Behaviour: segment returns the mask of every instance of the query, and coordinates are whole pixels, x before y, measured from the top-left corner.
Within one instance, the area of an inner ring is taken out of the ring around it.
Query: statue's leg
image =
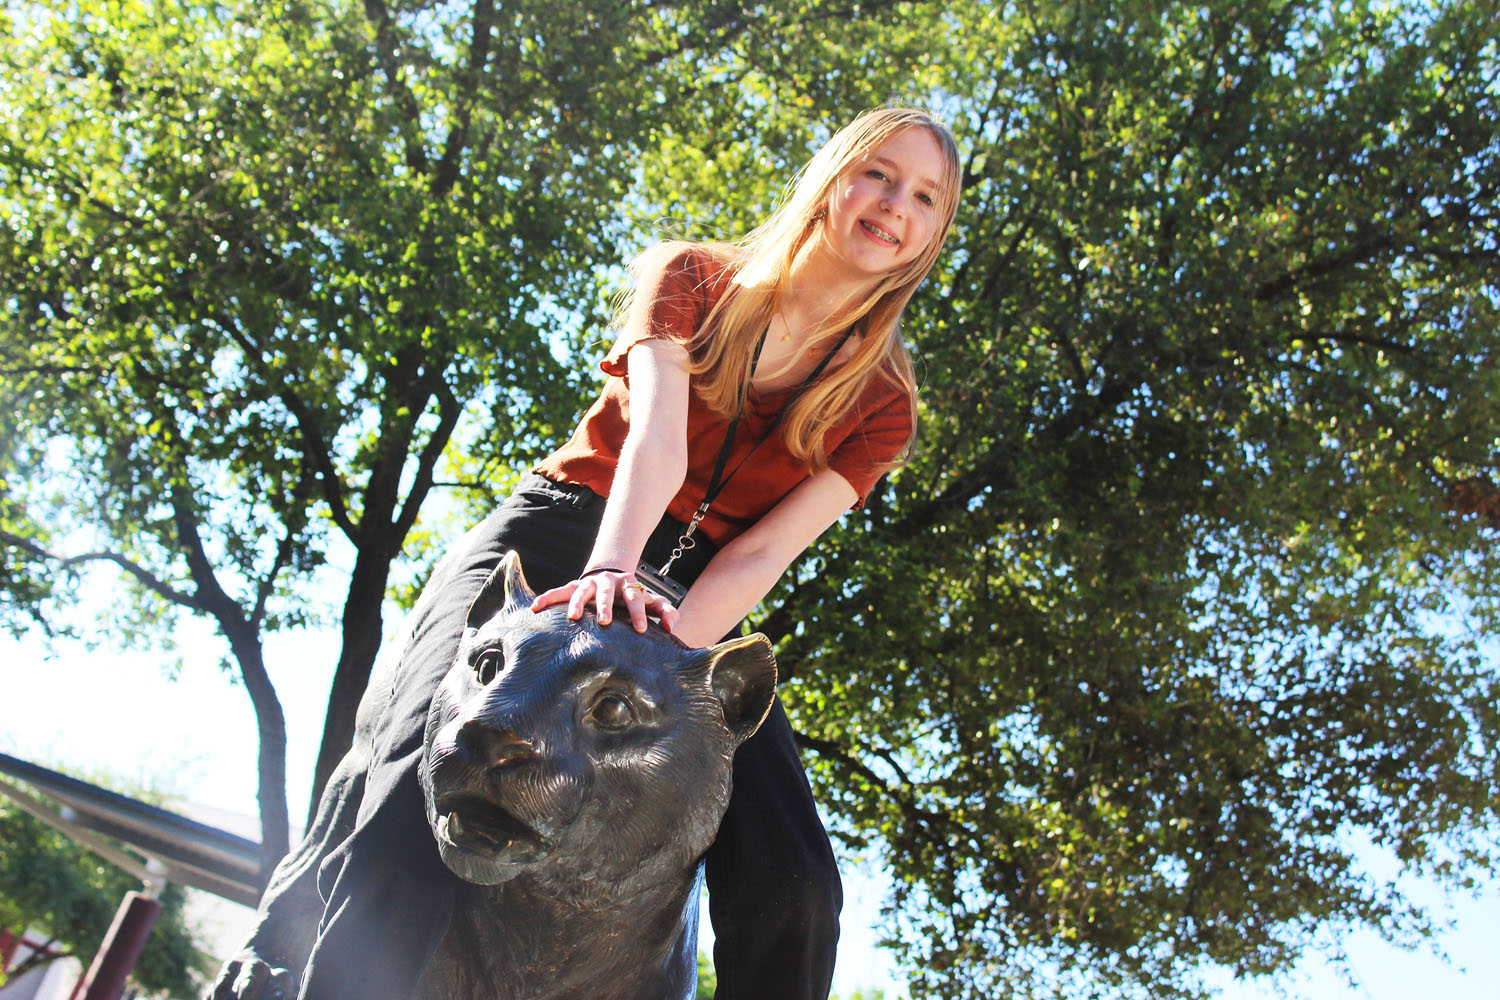
[[[317,938],[303,976],[302,1000],[400,1000],[413,994],[424,967],[446,932],[454,896],[455,877],[443,866],[427,825],[417,774],[430,696],[454,660],[472,600],[507,550],[518,550],[526,578],[538,591],[567,581],[582,569],[595,537],[604,502],[593,494],[529,476],[503,506],[463,538],[445,558],[413,610],[404,653],[392,675],[388,707],[373,727],[371,758],[355,830],[324,860],[317,884],[325,903]]]
[[[738,749],[734,760],[732,797],[716,840],[705,857],[710,913],[715,935],[716,1000],[826,1000],[830,991],[839,932],[838,918],[842,903],[842,887],[829,838],[818,815],[787,718],[778,699],[760,730]]]

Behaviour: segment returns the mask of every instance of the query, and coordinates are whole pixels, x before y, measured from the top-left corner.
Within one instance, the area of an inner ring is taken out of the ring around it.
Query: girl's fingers
[[[633,628],[639,633],[645,633],[647,626],[647,611],[649,599],[648,593],[643,585],[633,579],[627,579],[622,586],[622,594]]]
[[[599,625],[609,625],[613,617],[613,608],[617,592],[616,583],[612,574],[602,573],[590,576],[588,580],[594,584],[593,600]],[[586,598],[581,604],[579,614],[570,616],[576,620],[587,606],[588,602]]]
[[[644,632],[644,624],[648,615],[657,618],[663,629],[670,633],[677,622],[678,610],[666,599],[642,587],[642,604],[639,621],[643,624],[636,630]]]
[[[655,613],[663,629],[669,633],[673,633],[680,615],[674,605],[664,599],[658,599]]]
[[[614,605],[624,605],[633,628],[640,633],[647,631],[650,616],[657,618],[665,631],[672,632],[678,622],[678,611],[670,602],[648,590],[632,576],[610,572],[599,572],[546,591],[536,597],[530,607],[534,613],[549,607],[567,603],[569,620],[579,620],[592,603],[599,623],[606,626],[612,621]]]
[[[537,595],[530,607],[533,612],[539,612],[551,606],[569,602],[575,590],[579,586],[578,582],[574,581],[559,587],[553,588]]]

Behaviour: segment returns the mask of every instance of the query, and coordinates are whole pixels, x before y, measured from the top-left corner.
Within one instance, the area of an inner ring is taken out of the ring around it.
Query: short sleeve
[[[688,344],[722,293],[726,278],[724,271],[705,250],[684,244],[658,262],[649,261],[637,287],[627,326],[600,364],[602,370],[611,376],[625,377],[628,368],[627,355],[632,347],[646,339],[665,338]]]
[[[856,491],[860,506],[884,473],[902,464],[915,430],[915,417],[911,397],[905,392],[892,386],[881,386],[881,391],[867,393],[861,400],[861,411],[857,425],[829,454],[829,467],[840,474]]]

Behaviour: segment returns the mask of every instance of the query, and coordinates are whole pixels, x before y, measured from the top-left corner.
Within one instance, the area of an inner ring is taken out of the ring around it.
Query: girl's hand
[[[648,617],[656,617],[665,631],[671,633],[677,623],[678,611],[670,602],[654,593],[638,582],[633,574],[610,569],[587,571],[578,579],[538,595],[531,606],[533,613],[552,606],[567,603],[569,620],[579,620],[590,604],[594,605],[598,621],[602,625],[611,624],[614,606],[624,607],[636,632],[644,633],[648,626]]]

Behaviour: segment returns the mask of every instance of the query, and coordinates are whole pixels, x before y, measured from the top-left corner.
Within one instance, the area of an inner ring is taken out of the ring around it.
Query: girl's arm
[[[676,615],[670,604],[636,585],[626,589],[651,534],[686,475],[686,426],[689,386],[688,353],[680,343],[663,339],[647,339],[635,345],[629,352],[629,426],[595,543],[585,569],[612,568],[606,571],[585,572],[580,578],[537,596],[533,611],[567,602],[571,618],[577,619],[592,602],[601,624],[609,624],[617,597],[624,604],[637,631],[645,632],[648,615],[657,615],[670,630]]]
[[[837,471],[823,470],[801,483],[751,528],[718,551],[689,590],[679,610],[654,595],[631,589],[622,595],[636,631],[645,631],[647,614],[657,616],[665,628],[690,646],[705,647],[719,641],[768,593],[788,567],[815,540],[858,500],[858,493]],[[610,604],[624,583],[616,574],[594,574],[539,595],[532,609],[568,602],[570,618],[578,619],[593,598],[601,623],[608,623]],[[608,550],[605,529],[602,525],[594,556]],[[649,525],[635,549],[637,561],[650,530]],[[607,526],[616,494],[612,491],[604,522]]]
[[[690,646],[703,647],[720,641],[771,589],[794,560],[859,499],[855,489],[840,474],[830,469],[821,471],[801,483],[751,528],[719,550],[687,592],[670,630]]]

